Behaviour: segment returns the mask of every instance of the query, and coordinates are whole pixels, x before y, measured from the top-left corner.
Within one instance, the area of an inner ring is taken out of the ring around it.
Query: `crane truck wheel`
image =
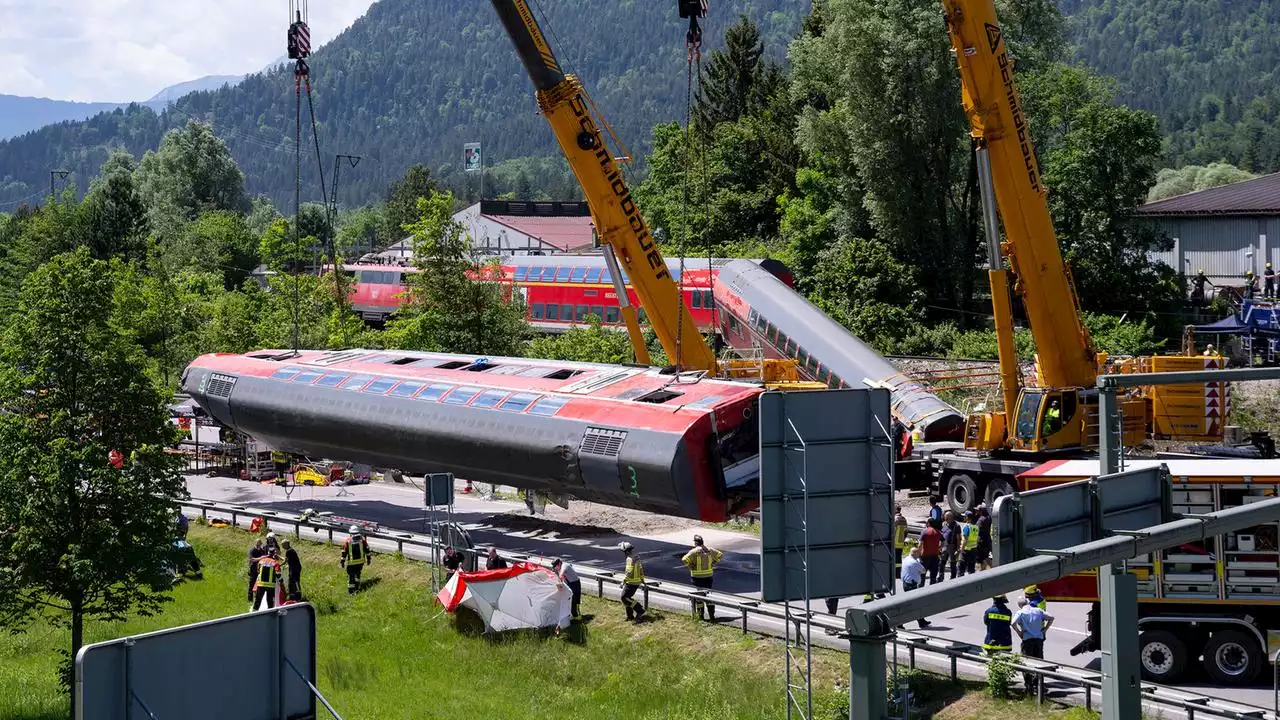
[[[1203,662],[1206,671],[1216,683],[1226,686],[1235,686],[1248,684],[1256,677],[1264,661],[1256,639],[1241,630],[1227,629],[1213,632],[1204,649]]]
[[[947,484],[946,495],[949,506],[959,516],[976,508],[980,501],[977,484],[968,474],[958,473],[951,476]]]
[[[1142,674],[1145,679],[1162,683],[1171,682],[1181,675],[1186,665],[1187,651],[1185,644],[1173,633],[1166,630],[1153,629],[1142,632],[1139,639]]]
[[[995,502],[998,498],[1014,494],[1014,485],[1006,478],[998,477],[993,478],[988,481],[985,493],[985,502],[989,510],[994,508]]]

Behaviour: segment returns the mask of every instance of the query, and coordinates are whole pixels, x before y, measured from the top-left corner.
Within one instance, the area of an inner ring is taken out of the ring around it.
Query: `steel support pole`
[[[887,715],[886,676],[886,641],[892,635],[881,635],[868,637],[850,636],[850,671],[849,694],[850,720],[884,720]]]
[[[1136,578],[1120,566],[1105,565],[1098,568],[1098,579],[1102,629],[1102,720],[1130,720],[1141,717],[1140,659],[1138,645],[1138,632]]]
[[[1099,432],[1100,474],[1106,475],[1119,473],[1122,448],[1122,419],[1119,414],[1117,391],[1111,388],[1099,389]]]

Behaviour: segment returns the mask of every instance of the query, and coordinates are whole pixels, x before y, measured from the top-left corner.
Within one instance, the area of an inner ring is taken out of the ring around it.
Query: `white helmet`
[[[361,531],[359,527],[355,525],[351,525],[349,529],[349,534],[355,535],[359,535]]]
[[[633,546],[630,542],[624,541],[620,543],[619,548],[621,551],[626,552],[633,550]]]

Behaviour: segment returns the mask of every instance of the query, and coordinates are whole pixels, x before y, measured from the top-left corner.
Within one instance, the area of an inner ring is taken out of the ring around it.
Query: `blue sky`
[[[144,101],[166,86],[207,75],[240,74],[257,71],[285,54],[285,34],[289,22],[287,0],[0,0],[0,93],[83,101]],[[316,0],[309,5],[313,47],[332,39],[367,10],[372,0]]]

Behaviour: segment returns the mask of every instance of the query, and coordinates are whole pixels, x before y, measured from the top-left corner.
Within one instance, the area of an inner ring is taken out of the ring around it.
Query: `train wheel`
[[[993,510],[995,502],[998,498],[1014,494],[1014,488],[1011,482],[1006,478],[998,477],[988,481],[987,487],[985,493],[985,502],[988,508]]]
[[[1264,662],[1261,651],[1255,638],[1240,630],[1227,629],[1214,632],[1205,646],[1203,660],[1206,671],[1219,685],[1234,686],[1249,684],[1256,677]]]
[[[1169,631],[1154,629],[1141,633],[1139,641],[1140,645],[1140,657],[1143,678],[1163,683],[1173,681],[1182,673],[1186,663],[1187,650],[1182,640]]]
[[[979,495],[976,482],[969,476],[962,473],[958,473],[951,476],[948,482],[946,492],[948,504],[958,516],[976,508],[979,501]]]

